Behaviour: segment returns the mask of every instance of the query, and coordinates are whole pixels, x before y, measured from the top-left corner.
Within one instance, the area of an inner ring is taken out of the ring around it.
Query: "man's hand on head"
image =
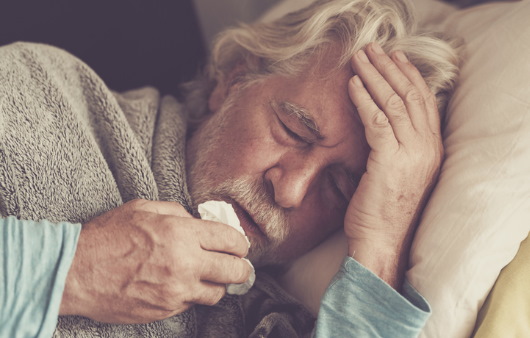
[[[348,87],[350,97],[359,114],[364,125],[367,141],[371,149],[367,164],[367,169],[348,207],[345,219],[345,233],[348,238],[350,254],[396,289],[400,289],[407,263],[410,246],[420,213],[437,178],[443,155],[439,117],[435,97],[429,89],[419,71],[408,61],[403,53],[396,52],[389,56],[376,44],[372,43],[366,49],[355,54],[351,61],[352,67],[356,75],[350,81]]]
[[[61,315],[82,315],[97,321],[113,323],[145,323],[163,319],[184,311],[194,304],[214,305],[225,295],[225,284],[246,282],[251,271],[249,264],[240,258],[247,256],[248,243],[242,234],[227,225],[193,218],[180,204],[173,202],[158,202],[142,200],[133,200],[94,219],[83,226],[74,260],[68,275],[60,311]]]

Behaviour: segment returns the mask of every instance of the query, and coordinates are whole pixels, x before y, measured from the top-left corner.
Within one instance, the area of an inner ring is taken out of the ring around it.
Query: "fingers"
[[[403,53],[397,54],[395,58],[391,59],[382,49],[377,43],[371,43],[367,49],[367,53],[375,68],[380,73],[382,78],[387,81],[394,93],[390,94],[387,93],[383,95],[391,95],[391,101],[395,100],[394,105],[388,104],[389,114],[394,114],[390,111],[395,107],[393,110],[398,111],[410,118],[409,123],[412,123],[416,130],[425,128],[427,122],[425,104],[423,96],[419,89],[415,86],[398,66],[398,64],[408,64],[408,61]],[[401,113],[397,116],[401,117]]]
[[[127,202],[130,207],[135,209],[141,211],[149,212],[162,215],[169,215],[181,217],[193,217],[181,204],[177,202],[161,201],[156,201],[137,199]]]
[[[227,253],[240,257],[245,257],[248,253],[248,243],[244,236],[236,230],[225,224],[210,221],[198,220],[194,220],[197,224],[196,229],[198,238],[202,249],[212,251]]]
[[[383,75],[375,66],[368,57],[369,54],[372,60],[381,57],[373,52],[368,54],[361,50],[352,58],[352,64],[354,69],[361,79],[366,89],[374,102],[385,114],[394,132],[395,138],[401,143],[407,142],[406,138],[410,135],[413,128],[407,109],[401,97],[390,84],[388,80]],[[397,82],[403,79],[398,78],[392,82]]]
[[[369,121],[385,121],[381,118],[376,118],[380,114],[377,109],[384,113],[394,133],[394,137],[401,143],[406,142],[414,135],[414,130],[418,132],[431,131],[432,129],[439,130],[436,121],[437,114],[435,101],[420,73],[407,59],[403,53],[394,53],[391,58],[385,54],[379,45],[372,43],[363,51],[359,51],[352,59],[352,67],[361,79],[366,91],[370,96],[373,103],[367,104],[368,100],[364,92],[354,96],[355,89],[360,90],[360,87],[354,85],[359,81],[351,81],[350,90],[350,95],[358,110],[362,108]],[[362,100],[357,103],[356,99]]]
[[[362,122],[365,127],[365,135],[368,143],[372,150],[376,152],[385,150],[388,147],[394,148],[398,147],[398,142],[394,134],[394,132],[385,113],[378,107],[364,86],[358,75],[355,75],[350,81],[348,85],[350,97],[356,107]]]
[[[427,120],[431,131],[436,133],[440,133],[440,116],[437,107],[436,97],[435,96],[430,89],[418,69],[412,64],[408,60],[404,53],[400,51],[392,52],[392,58],[397,66],[414,86],[419,90],[425,101],[426,113]]]
[[[179,219],[183,217],[191,218],[185,222],[195,231],[195,235],[198,239],[203,250],[222,252],[241,257],[245,257],[248,253],[248,243],[245,237],[235,229],[225,224],[193,218],[179,203],[173,202],[169,202],[153,201],[137,199],[126,203],[136,211],[151,213],[157,214],[157,218],[151,222],[155,224],[165,222],[170,225],[179,226],[183,220]]]
[[[214,305],[223,297],[226,292],[226,284],[237,284],[246,282],[249,279],[252,269],[249,263],[242,259],[237,257],[225,254],[213,252],[209,252],[203,261],[202,270],[200,277],[200,281],[197,285],[197,289],[192,293],[191,302],[207,305]]]
[[[252,270],[251,265],[245,260],[238,257],[216,252],[205,252],[200,275],[200,280],[223,284],[234,283],[242,283],[248,280]]]

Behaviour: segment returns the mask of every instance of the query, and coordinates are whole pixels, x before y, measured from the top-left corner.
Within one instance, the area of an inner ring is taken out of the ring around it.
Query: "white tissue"
[[[226,224],[232,227],[244,235],[250,248],[250,242],[245,234],[244,230],[240,225],[239,219],[231,205],[223,201],[208,201],[198,205],[198,211],[202,219]],[[255,272],[254,268],[249,260],[245,258],[242,258],[253,268],[249,278],[246,282],[239,284],[227,284],[226,289],[228,294],[238,295],[242,295],[248,292],[249,289],[253,286],[255,279]]]

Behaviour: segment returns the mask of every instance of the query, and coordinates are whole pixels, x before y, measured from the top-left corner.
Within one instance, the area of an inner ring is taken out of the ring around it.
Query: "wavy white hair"
[[[199,118],[207,113],[207,99],[216,83],[226,80],[236,66],[244,70],[238,77],[238,81],[251,81],[268,75],[279,74],[295,74],[304,70],[310,57],[320,52],[327,46],[341,49],[340,58],[337,62],[337,68],[341,68],[350,60],[354,53],[370,42],[377,41],[387,53],[400,49],[421,72],[430,88],[437,98],[440,112],[443,112],[457,77],[459,60],[457,43],[434,34],[428,34],[418,30],[409,3],[405,0],[317,0],[312,5],[296,12],[291,13],[271,22],[258,22],[251,24],[245,24],[226,30],[219,35],[214,43],[209,61],[203,74],[187,85],[188,92],[186,102],[187,107],[193,118]]]

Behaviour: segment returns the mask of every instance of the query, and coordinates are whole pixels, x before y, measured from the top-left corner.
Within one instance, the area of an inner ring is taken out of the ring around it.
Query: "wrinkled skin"
[[[209,100],[211,114],[192,136],[188,144],[188,182],[195,204],[208,199],[221,199],[233,204],[252,245],[248,254],[256,265],[272,264],[285,262],[310,249],[342,226],[348,239],[350,255],[395,288],[400,289],[412,238],[419,214],[437,176],[443,155],[438,114],[435,100],[417,69],[398,53],[382,54],[377,45],[371,44],[355,55],[347,67],[333,72],[333,52],[323,60],[315,60],[309,70],[296,77],[273,76],[249,85],[234,82],[218,83]],[[225,225],[194,219],[175,203],[134,201],[109,212],[87,223],[81,232],[78,249],[68,277],[61,309],[61,314],[80,314],[100,321],[136,323],[158,320],[183,311],[193,304],[214,304],[224,295],[224,284],[244,281],[250,273],[248,265],[239,258],[247,256],[247,244],[242,235]]]

